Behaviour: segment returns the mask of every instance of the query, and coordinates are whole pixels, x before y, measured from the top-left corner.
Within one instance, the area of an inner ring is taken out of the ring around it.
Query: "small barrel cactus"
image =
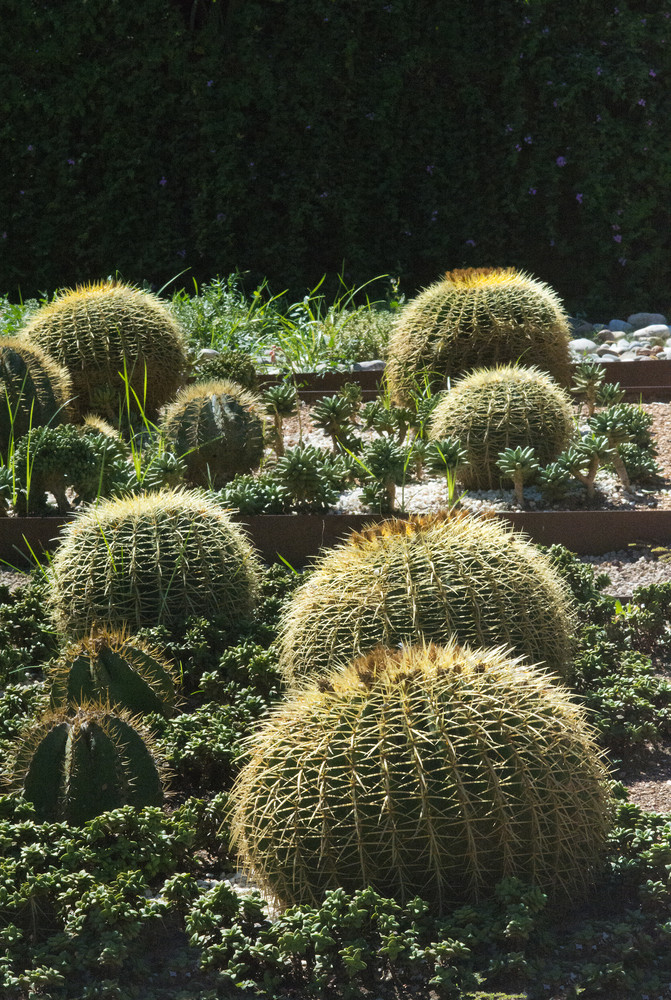
[[[152,748],[151,737],[130,714],[111,712],[108,706],[92,703],[81,707],[72,715],[56,712],[45,715],[24,738],[14,766],[13,781],[33,805],[39,820],[80,825],[102,812],[128,804],[136,806],[161,805],[163,801],[163,768]]]
[[[170,448],[185,460],[187,468],[187,480],[193,485],[220,488],[237,474],[249,472],[258,466],[263,455],[264,442],[260,403],[255,396],[232,381],[222,380],[196,384],[182,389],[171,403],[167,405],[161,417],[160,428]]]
[[[188,368],[186,344],[182,331],[158,297],[122,282],[104,281],[64,291],[33,315],[24,329],[25,338],[42,348],[67,370],[71,378],[76,412],[80,417],[92,410],[111,420],[119,419],[119,409],[128,403],[133,413],[140,409],[153,418],[159,409],[184,382]]]
[[[128,635],[124,631],[102,630],[69,644],[51,670],[49,679],[51,704],[53,708],[77,706],[90,701],[101,701],[136,714],[159,713],[167,717],[173,712],[176,696],[176,678],[173,668],[165,656],[142,640]]]
[[[430,428],[430,439],[456,438],[466,450],[466,461],[459,474],[460,480],[467,489],[496,489],[509,480],[501,471],[497,464],[499,453],[509,448],[533,448],[539,465],[545,465],[555,460],[566,447],[575,431],[570,395],[548,376],[537,370],[511,365],[503,365],[495,368],[478,370],[464,377],[442,396],[433,413]]]
[[[570,373],[567,318],[559,299],[549,286],[513,268],[484,268],[452,271],[423,291],[405,306],[396,320],[388,348],[386,376],[392,396],[396,402],[408,403],[425,378],[433,389],[444,388],[448,379],[453,379],[479,367],[516,362],[547,372],[563,385],[568,384]]]
[[[232,521],[220,505],[200,491],[167,490],[103,501],[84,510],[64,528],[61,542],[52,562],[52,587],[50,597],[56,621],[66,634],[77,638],[89,634],[94,626],[126,627],[132,632],[162,624],[169,628],[178,628],[189,615],[217,616],[220,621],[233,624],[246,617],[254,606],[261,566],[242,529]]]
[[[496,650],[421,645],[394,651],[379,649],[289,697],[248,741],[248,759],[231,793],[233,842],[256,879],[284,905],[320,903],[326,891],[340,886],[350,893],[368,886],[403,903],[419,894],[438,912],[491,894],[497,881],[512,876],[538,887],[556,899],[572,899],[584,892],[600,863],[609,824],[608,774],[594,735],[566,689],[548,682],[546,674]]]
[[[6,457],[10,446],[31,428],[48,424],[55,426],[70,420],[70,401],[72,394],[72,384],[68,372],[38,346],[18,337],[0,338],[0,453]]]
[[[389,647],[426,640],[444,644],[454,635],[460,642],[480,646],[506,645],[515,653],[565,675],[570,668],[573,627],[573,605],[568,590],[546,556],[501,521],[453,511],[440,516],[386,521],[353,534],[346,542],[318,558],[310,575],[295,591],[284,612],[280,626],[280,665],[288,682],[341,665],[381,644]]]

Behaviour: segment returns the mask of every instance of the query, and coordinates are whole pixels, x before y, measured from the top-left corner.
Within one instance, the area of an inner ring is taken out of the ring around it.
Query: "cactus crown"
[[[468,288],[476,288],[482,285],[490,286],[507,283],[512,279],[523,279],[523,275],[517,273],[514,268],[481,267],[483,268],[472,268],[448,270],[444,275],[444,279],[452,284]]]
[[[248,741],[249,758],[231,794],[233,839],[247,868],[284,904],[319,902],[326,890],[342,885],[348,892],[370,886],[403,902],[419,894],[439,911],[489,894],[499,879],[512,876],[534,883],[553,896],[567,898],[584,891],[598,864],[609,822],[609,801],[603,757],[582,714],[566,690],[549,682],[545,674],[498,649],[467,649],[451,643],[444,647],[420,645],[395,651],[377,649],[338,672],[295,692]]]
[[[280,623],[280,663],[289,683],[303,675],[318,673],[344,663],[380,644],[393,648],[400,642],[432,641],[445,643],[455,636],[462,642],[481,646],[508,645],[514,651],[563,674],[569,671],[573,629],[573,604],[567,589],[547,558],[521,535],[495,518],[474,517],[466,512],[453,511],[437,516],[392,520],[364,529],[316,560],[313,571],[294,593]]]

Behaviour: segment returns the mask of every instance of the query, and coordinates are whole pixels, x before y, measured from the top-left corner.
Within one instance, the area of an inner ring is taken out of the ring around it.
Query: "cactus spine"
[[[81,416],[92,410],[109,419],[119,418],[119,407],[127,403],[136,411],[138,400],[144,411],[153,417],[184,381],[188,368],[185,340],[181,330],[157,296],[120,282],[103,281],[65,291],[37,312],[25,326],[25,338],[41,347],[66,368],[71,376],[77,414]],[[124,383],[124,374],[128,381],[128,395]]]
[[[201,383],[182,389],[163,412],[160,427],[171,449],[186,461],[188,481],[193,485],[221,487],[236,475],[248,472],[259,465],[264,449],[263,424],[260,415],[260,402],[255,396],[235,383],[225,380]]]
[[[260,569],[258,560],[242,529],[231,521],[227,513],[203,492],[176,489],[103,501],[82,511],[63,531],[62,541],[52,562],[53,582],[51,602],[57,623],[71,637],[87,636],[94,626],[126,627],[133,632],[163,623],[167,628],[178,628],[189,615],[209,615],[236,624],[250,612],[255,602]]]
[[[96,632],[78,641],[69,643],[51,673],[50,701],[54,708],[77,705],[96,700],[108,702],[114,707],[128,710],[134,714],[158,713],[168,716],[174,710],[176,679],[171,665],[160,652],[139,639],[118,631],[105,630]]]
[[[599,862],[609,822],[607,772],[593,735],[569,694],[539,671],[505,655],[501,650],[472,650],[451,646],[420,646],[399,651],[377,650],[297,694],[273,710],[265,726],[248,740],[249,758],[231,794],[233,839],[247,868],[284,904],[317,904],[326,890],[342,886],[348,893],[369,886],[404,903],[418,894],[439,911],[490,894],[499,879],[516,876],[562,899],[582,894]]]
[[[24,739],[15,768],[15,782],[21,785],[24,796],[33,803],[38,817],[45,821],[62,821],[78,826],[102,812],[128,804],[139,806],[163,804],[163,769],[151,749],[151,738],[128,713],[112,713],[108,706],[89,704],[81,707],[71,716],[55,713],[44,716]]]
[[[569,592],[548,559],[521,535],[494,518],[481,518],[455,511],[436,517],[390,520],[351,535],[347,541],[319,558],[307,580],[298,587],[285,609],[280,625],[280,662],[287,681],[346,663],[381,644],[389,647],[426,640],[445,644],[454,635],[460,642],[480,646],[507,646],[516,654],[565,675],[569,670],[573,627],[573,605]]]
[[[407,403],[425,373],[433,389],[444,388],[448,378],[453,379],[475,368],[519,361],[547,372],[564,386],[569,380],[569,333],[566,315],[558,297],[549,286],[513,268],[485,268],[452,271],[426,289],[404,307],[395,324],[388,348],[387,379],[394,401]]]
[[[466,450],[466,462],[458,476],[467,489],[494,489],[508,481],[497,466],[499,453],[509,448],[533,448],[536,461],[543,466],[555,460],[566,447],[575,430],[570,396],[548,376],[537,370],[511,365],[503,365],[492,369],[481,369],[467,375],[442,395],[432,415],[429,434],[432,440],[455,437]]]

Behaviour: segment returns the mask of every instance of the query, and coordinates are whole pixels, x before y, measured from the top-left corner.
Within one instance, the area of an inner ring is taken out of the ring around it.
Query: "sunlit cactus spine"
[[[49,674],[50,702],[54,709],[76,706],[92,701],[101,701],[136,714],[158,713],[169,717],[175,708],[177,678],[173,666],[162,653],[139,638],[128,635],[124,630],[93,630],[90,635],[68,644]]]
[[[48,424],[52,426],[67,422],[71,416],[72,383],[67,371],[38,346],[18,337],[0,338],[0,454],[6,457],[10,446],[31,428]]]
[[[495,368],[478,370],[467,375],[441,396],[432,416],[429,433],[432,440],[455,437],[466,451],[466,461],[460,472],[460,479],[465,487],[472,490],[491,490],[503,486],[507,478],[498,465],[499,453],[510,448],[533,448],[539,465],[545,465],[555,460],[572,438],[575,428],[570,397],[553,379],[538,370],[512,365],[502,365]]]
[[[63,291],[33,315],[23,331],[26,339],[42,348],[67,370],[71,378],[76,413],[80,416],[94,410],[110,420],[118,419],[120,410],[130,409],[135,415],[141,410],[153,418],[159,409],[185,381],[189,366],[185,339],[182,331],[159,298],[148,292],[119,281],[99,281]]]
[[[395,322],[388,347],[386,377],[394,402],[410,404],[416,385],[425,379],[433,389],[445,388],[446,382],[477,368],[515,362],[547,372],[563,385],[568,384],[570,373],[568,318],[557,295],[547,284],[513,268],[455,269],[421,292],[403,308]]]
[[[163,411],[159,426],[170,448],[186,462],[186,479],[192,485],[210,487],[216,489],[222,487],[237,474],[246,473],[259,466],[264,450],[264,439],[260,403],[256,396],[230,380],[219,380],[192,385],[182,389]]]
[[[129,713],[113,711],[105,704],[88,703],[71,714],[61,711],[47,714],[25,735],[14,766],[14,782],[33,805],[39,820],[80,825],[99,814],[128,804],[136,806],[161,805],[164,799],[164,768],[152,746],[151,737]]]
[[[610,804],[605,763],[583,713],[566,691],[541,671],[501,651],[429,645],[393,650],[378,649],[290,696],[247,741],[248,759],[231,793],[233,841],[247,870],[283,905],[320,903],[326,891],[342,886],[349,893],[368,886],[403,903],[419,895],[438,912],[491,895],[501,878],[516,877],[565,902],[581,896],[598,870],[609,825]]]
[[[70,637],[87,636],[93,627],[127,628],[131,632],[163,624],[169,629],[180,628],[189,615],[217,617],[222,623],[238,624],[249,615],[256,602],[261,565],[245,534],[220,505],[200,491],[177,489],[104,500],[85,509],[66,526],[52,564],[51,606],[58,626]]]
[[[285,607],[280,623],[279,647],[281,668],[289,684],[305,675],[322,673],[380,645],[395,647],[400,643],[447,642],[454,636],[461,642],[479,646],[509,646],[513,652],[565,675],[570,674],[575,608],[566,586],[543,552],[504,522],[453,510],[443,515],[389,520],[368,527],[317,558],[311,571]]]

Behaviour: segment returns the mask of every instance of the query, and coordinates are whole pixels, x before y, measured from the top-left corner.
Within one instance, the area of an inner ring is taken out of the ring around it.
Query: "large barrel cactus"
[[[388,348],[386,376],[395,402],[408,403],[417,385],[422,386],[425,378],[434,389],[444,388],[448,379],[454,379],[476,368],[516,362],[547,372],[564,386],[570,378],[567,318],[559,299],[549,286],[513,268],[484,268],[449,271],[442,279],[427,288],[405,306],[395,324]]]
[[[186,477],[192,485],[220,488],[237,474],[243,474],[257,467],[263,455],[264,442],[260,403],[254,395],[232,381],[216,380],[190,386],[181,390],[173,401],[166,406],[161,419],[160,426],[171,450],[183,457],[187,467]]]
[[[104,281],[64,291],[33,315],[24,329],[25,337],[45,350],[68,370],[71,378],[76,409],[80,417],[91,410],[113,421],[127,402],[133,413],[140,407],[152,417],[184,382],[188,368],[186,345],[182,331],[158,297],[122,282]]]
[[[21,788],[26,799],[33,803],[39,820],[60,821],[79,826],[102,812],[128,804],[137,806],[160,805],[163,801],[163,768],[151,747],[151,737],[139,727],[138,722],[126,713],[113,712],[103,704],[81,706],[74,714],[52,713],[44,716],[26,736],[18,754],[14,772],[14,782]]]
[[[285,608],[280,627],[281,665],[287,681],[347,662],[381,644],[390,647],[424,640],[445,643],[455,636],[460,642],[481,646],[509,646],[514,653],[565,675],[570,669],[573,605],[567,588],[544,554],[501,521],[453,512],[442,516],[385,521],[354,534],[343,544],[318,558],[312,572]]]
[[[48,424],[54,426],[70,420],[70,401],[72,394],[72,385],[68,372],[38,346],[18,337],[0,339],[0,453],[6,457],[11,442],[16,441],[31,428]]]
[[[458,476],[467,489],[492,489],[501,486],[501,474],[496,464],[499,453],[507,448],[532,447],[540,466],[552,462],[565,449],[574,433],[573,411],[570,396],[551,377],[537,370],[513,365],[504,365],[491,369],[480,369],[466,376],[440,397],[431,419],[429,436],[436,441],[450,437],[456,438],[466,451],[466,461]]]
[[[131,632],[161,624],[169,628],[179,628],[189,615],[218,617],[221,622],[238,623],[254,606],[260,569],[258,560],[242,529],[232,521],[227,513],[203,492],[174,489],[109,500],[90,506],[67,525],[52,564],[53,584],[50,597],[58,625],[71,637],[86,636],[94,626],[126,627]]]
[[[513,876],[537,886],[557,898],[572,899],[583,891],[598,866],[608,826],[609,804],[606,769],[592,733],[568,692],[537,670],[496,650],[422,646],[393,651],[377,650],[299,692],[272,712],[264,727],[249,739],[249,758],[231,793],[233,841],[253,875],[284,904],[318,904],[327,890],[342,886],[349,893],[369,886],[404,903],[418,894],[440,911],[490,894],[500,879]]]
[[[156,649],[137,637],[130,636],[122,630],[102,630],[68,644],[50,672],[49,682],[51,703],[54,708],[77,706],[90,701],[102,701],[135,714],[158,713],[168,716],[174,709],[176,698],[176,676],[170,662]]]

